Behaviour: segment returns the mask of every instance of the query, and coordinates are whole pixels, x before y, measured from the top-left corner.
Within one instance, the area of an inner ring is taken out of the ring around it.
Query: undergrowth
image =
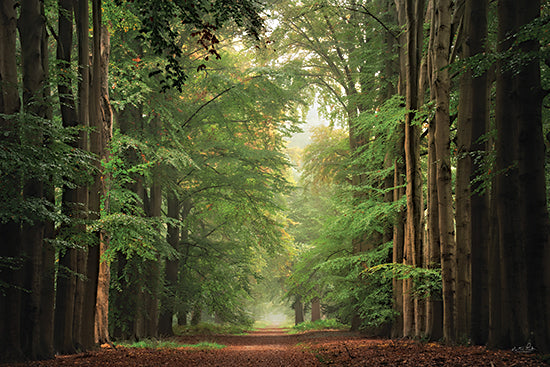
[[[289,332],[290,334],[313,330],[339,329],[348,329],[350,326],[343,324],[338,321],[334,319],[321,319],[313,322],[304,322],[297,325],[293,326]]]
[[[227,324],[201,323],[197,325],[177,326],[174,327],[174,333],[177,335],[203,335],[224,334],[241,335],[247,333],[251,328],[248,326],[243,325]]]
[[[209,342],[201,342],[194,344],[183,344],[176,341],[164,340],[149,339],[145,339],[137,342],[127,342],[117,343],[117,345],[122,346],[129,348],[136,348],[159,349],[167,349],[188,348],[192,348],[200,350],[204,350],[221,349],[226,346],[217,343]]]

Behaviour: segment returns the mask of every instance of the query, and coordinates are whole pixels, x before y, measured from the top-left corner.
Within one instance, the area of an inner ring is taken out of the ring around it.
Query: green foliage
[[[299,323],[298,325],[294,325],[289,333],[292,334],[313,330],[339,329],[345,329],[349,328],[349,325],[342,324],[342,323],[335,319],[321,319],[313,322],[307,322]]]
[[[381,243],[383,236],[391,230],[397,214],[405,206],[404,197],[396,201],[386,199],[388,193],[393,193],[393,185],[383,185],[387,178],[393,183],[394,160],[398,158],[396,154],[398,130],[406,112],[402,97],[395,96],[369,111],[362,112],[353,123],[358,132],[367,140],[360,150],[352,154],[341,154],[350,148],[345,135],[338,139],[331,139],[326,132],[321,138],[315,138],[312,144],[305,149],[304,178],[307,190],[303,192],[299,211],[290,218],[299,224],[292,233],[296,233],[296,238],[303,238],[304,230],[311,231],[305,246],[301,243],[297,258],[287,282],[289,296],[298,294],[307,302],[314,297],[322,298],[324,313],[348,324],[356,314],[362,318],[361,328],[375,328],[391,322],[394,317],[392,294],[392,277],[378,272],[368,272],[364,270],[388,263],[391,258],[392,242]],[[351,245],[359,238],[370,251],[356,253]],[[351,185],[352,177],[358,177],[357,183]],[[325,202],[325,207],[319,207],[319,202]]]
[[[227,346],[212,342],[201,342],[194,344],[181,344],[176,341],[164,340],[146,339],[135,342],[129,343],[117,343],[117,346],[120,346],[128,348],[135,348],[158,349],[171,349],[188,348],[200,350],[209,350],[222,349]]]
[[[442,287],[441,270],[438,264],[432,268],[419,268],[411,265],[391,263],[386,263],[367,268],[363,272],[370,274],[377,274],[383,278],[400,279],[410,279],[414,282],[411,291],[413,298],[422,299],[426,298],[441,299]]]
[[[250,325],[243,325],[231,323],[221,324],[202,322],[197,325],[175,326],[174,331],[176,335],[203,335],[226,334],[241,335],[245,333],[250,330]]]
[[[202,68],[201,47],[189,33],[190,27],[175,25],[172,31],[179,32],[179,47],[185,52],[176,56],[186,67],[186,88],[179,91],[163,87],[171,86],[167,74],[149,77],[170,64],[146,43],[137,43],[134,39],[138,31],[133,26],[134,16],[125,17],[110,9],[115,19],[128,19],[128,23],[116,24],[112,42],[122,46],[115,51],[118,56],[112,68],[113,88],[113,104],[119,118],[120,128],[113,139],[111,159],[104,163],[110,187],[110,206],[102,219],[102,225],[113,233],[112,244],[108,254],[116,274],[112,279],[113,299],[127,299],[131,305],[133,294],[118,293],[131,288],[146,292],[156,292],[147,285],[147,273],[140,264],[155,259],[177,259],[180,265],[177,285],[162,288],[162,309],[176,308],[180,318],[193,311],[226,323],[251,325],[253,321],[249,310],[252,288],[266,265],[264,258],[278,252],[285,241],[282,212],[282,195],[291,188],[286,176],[289,163],[282,151],[285,144],[283,139],[296,130],[297,119],[293,111],[300,102],[301,79],[292,75],[283,68],[279,70],[265,67],[243,68],[242,64],[251,60],[251,54],[246,52],[236,55],[228,51],[218,51],[222,59],[211,59],[207,73],[195,71]],[[180,206],[179,218],[173,221],[165,217],[151,218],[147,210],[151,186],[155,182],[162,182],[164,195],[171,195]],[[182,234],[179,243],[168,246],[166,225],[176,228]],[[127,305],[120,304],[113,312],[121,327],[126,327]],[[161,4],[151,11],[160,12],[162,6],[173,7],[179,4]]]
[[[469,69],[472,70],[474,76],[479,76],[486,72],[498,62],[500,61],[504,70],[512,72],[516,74],[522,71],[525,66],[534,61],[545,63],[550,55],[550,35],[548,31],[548,23],[550,19],[546,5],[542,7],[542,15],[531,22],[521,27],[517,33],[509,35],[507,41],[511,41],[511,48],[498,52],[493,50],[481,54],[475,55],[467,59],[457,60],[449,66],[452,73],[463,72]],[[541,47],[536,51],[532,51],[526,52],[522,47],[523,45],[535,42]]]
[[[126,3],[139,21],[138,32],[135,36],[139,42],[146,45],[156,55],[161,57],[154,70],[149,73],[149,77],[161,74],[160,83],[162,92],[174,87],[181,93],[189,75],[187,69],[186,56],[181,46],[181,33],[188,33],[205,51],[205,62],[212,56],[220,58],[218,50],[219,42],[219,28],[231,20],[257,38],[261,30],[263,22],[260,17],[261,3],[254,0],[241,1],[237,3],[226,0],[209,1],[197,0],[189,2],[181,2],[162,0],[153,3],[143,0],[127,1],[117,0],[116,5]],[[203,69],[207,66],[201,65],[198,69]]]
[[[79,130],[62,127],[60,121],[41,118],[22,112],[16,115],[2,115],[3,119],[11,122],[11,129],[2,132],[0,155],[0,222],[14,221],[18,222],[51,221],[57,224],[66,223],[70,220],[62,213],[52,200],[42,197],[22,196],[21,191],[25,182],[50,182],[56,186],[63,186],[72,188],[90,181],[90,173],[93,169],[93,156],[86,152],[69,146],[77,135]],[[38,145],[30,143],[28,137],[42,137],[44,143]],[[53,185],[49,190],[53,190]]]

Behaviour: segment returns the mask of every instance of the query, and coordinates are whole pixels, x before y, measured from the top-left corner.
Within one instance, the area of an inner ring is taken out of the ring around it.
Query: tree
[[[405,150],[407,213],[406,225],[404,235],[404,249],[403,258],[404,264],[420,266],[422,262],[420,256],[422,252],[422,233],[421,229],[422,217],[421,205],[422,201],[419,149],[418,147],[420,135],[418,125],[414,123],[415,113],[419,106],[418,95],[418,83],[420,56],[420,44],[422,44],[422,24],[419,20],[423,18],[424,6],[424,1],[415,2],[406,0],[404,8],[397,7],[405,11],[406,29],[406,44],[401,46],[407,49],[407,59],[404,79],[406,80],[406,108],[410,111],[405,117],[405,137],[404,144]],[[411,279],[404,280],[403,298],[404,336],[414,335],[414,303],[411,298],[410,292],[411,286]]]
[[[88,29],[88,4],[80,4],[77,8],[73,8],[73,3],[69,1],[59,1],[59,20],[57,54],[61,67],[58,88],[62,120],[65,127],[85,129],[88,125],[89,118],[88,113],[88,68],[83,65],[88,65],[88,36],[83,36],[82,28]],[[59,254],[61,269],[57,278],[57,284],[54,333],[56,350],[65,353],[72,353],[75,349],[75,341],[81,345],[81,339],[75,339],[73,334],[75,326],[79,328],[80,322],[75,322],[75,303],[77,291],[77,281],[79,285],[79,306],[83,304],[83,291],[84,283],[78,280],[75,276],[78,271],[84,273],[85,259],[85,253],[81,248],[80,252],[76,245],[62,250]],[[63,209],[68,216],[75,218],[74,222],[64,225],[67,236],[74,236],[75,243],[80,240],[85,229],[84,221],[87,217],[88,203],[87,187],[83,181],[77,188],[66,187],[63,193]],[[72,88],[71,73],[66,72],[71,69],[71,57],[73,41],[73,16],[76,12],[80,34],[79,41],[79,62],[82,81],[79,85],[79,111],[76,110]],[[87,137],[83,132],[79,132],[73,143],[74,148],[87,150]],[[80,259],[80,270],[78,266],[78,259]]]
[[[456,214],[457,268],[460,272],[457,276],[457,314],[465,318],[471,315],[471,321],[468,326],[467,319],[457,319],[457,341],[469,335],[476,344],[483,344],[487,341],[488,329],[488,291],[487,266],[488,260],[487,233],[485,229],[489,227],[487,210],[488,204],[486,191],[482,191],[481,184],[475,175],[481,173],[486,149],[483,140],[487,130],[489,95],[487,71],[476,76],[470,67],[460,77],[460,100],[457,124],[457,149]],[[460,46],[461,50],[461,58],[466,59],[486,52],[488,5],[486,1],[466,1],[464,6],[463,41]],[[467,261],[471,253],[471,264]],[[471,306],[465,302],[471,299]],[[471,274],[467,273],[470,268]]]
[[[23,107],[27,118],[26,123],[36,124],[34,132],[32,127],[22,135],[22,144],[39,147],[44,143],[45,136],[40,127],[48,117],[47,100],[46,93],[48,89],[46,85],[48,58],[48,52],[45,40],[47,36],[44,18],[44,5],[37,1],[30,0],[21,2],[21,11],[19,21],[19,30],[22,54]],[[41,358],[40,321],[40,295],[42,288],[42,248],[44,239],[45,219],[35,214],[31,215],[28,221],[22,223],[21,241],[19,245],[20,255],[24,258],[23,268],[24,272],[22,286],[28,292],[21,292],[21,346],[26,354],[34,358]],[[45,187],[44,178],[37,175],[32,175],[23,178],[23,195],[25,200],[39,201],[44,198]]]
[[[489,340],[491,344],[506,347],[525,344],[536,338],[537,347],[543,350],[548,348],[546,323],[547,317],[539,312],[547,300],[539,292],[547,287],[547,275],[541,262],[548,250],[547,233],[548,218],[546,205],[539,204],[546,198],[541,180],[541,152],[543,148],[541,124],[540,63],[532,59],[521,63],[509,65],[514,53],[537,52],[540,43],[531,36],[525,36],[522,29],[536,20],[540,15],[540,3],[535,1],[523,7],[511,2],[501,1],[498,5],[499,28],[497,49],[502,56],[497,63],[495,121],[497,133],[495,169],[497,173],[493,195],[498,223],[498,237],[491,242],[491,251],[500,253],[500,267],[491,267],[493,278],[500,274],[500,288],[491,287],[492,295],[501,300],[499,309],[491,315]],[[527,92],[539,97],[530,99],[523,99],[523,94]],[[511,212],[519,213],[519,216],[509,216]],[[536,324],[532,312],[538,315]],[[540,297],[536,300],[531,296],[536,294]],[[513,316],[514,322],[506,321]]]
[[[1,305],[2,317],[0,323],[0,329],[9,331],[2,334],[2,355],[19,358],[22,352],[19,342],[20,338],[20,303],[18,287],[20,283],[18,278],[20,265],[19,260],[18,246],[20,233],[18,219],[11,217],[11,213],[6,213],[6,208],[3,207],[0,228],[2,241],[1,245],[2,267],[2,294]],[[20,108],[19,92],[17,78],[16,46],[17,34],[17,18],[14,1],[3,1],[0,7],[0,36],[2,40],[0,44],[0,114],[0,122],[3,133],[0,141],[4,147],[15,147],[19,141],[18,126],[15,116]],[[16,169],[2,166],[2,202],[9,202],[19,196],[19,182],[20,178]]]
[[[455,234],[452,204],[451,170],[450,155],[450,119],[449,115],[450,81],[447,67],[449,58],[451,23],[451,2],[444,0],[436,0],[434,5],[435,21],[435,36],[433,61],[434,74],[432,81],[435,92],[436,111],[435,116],[435,143],[437,171],[437,190],[439,222],[439,232],[441,244],[441,260],[443,284],[443,335],[446,340],[452,341],[455,337],[454,314],[455,298],[455,265],[453,264],[455,247],[454,238]]]

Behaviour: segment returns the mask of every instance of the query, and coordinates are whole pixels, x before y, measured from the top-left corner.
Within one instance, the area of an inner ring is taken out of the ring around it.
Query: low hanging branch
[[[361,4],[360,7],[362,9],[351,7],[345,7],[346,10],[363,13],[369,16],[379,23],[398,43],[399,39],[397,35],[382,21],[368,9],[365,5]]]
[[[231,86],[220,92],[215,96],[200,106],[181,126],[182,128],[186,127],[199,112],[220,97],[238,86],[238,84],[234,84],[236,85]],[[249,78],[247,81],[258,78],[262,77],[264,75],[257,75]]]

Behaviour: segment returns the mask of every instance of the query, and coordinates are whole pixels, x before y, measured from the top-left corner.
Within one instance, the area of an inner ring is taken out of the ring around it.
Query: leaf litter
[[[490,349],[479,346],[448,346],[437,343],[425,343],[418,341],[402,339],[398,340],[367,338],[358,333],[338,330],[312,331],[289,335],[284,328],[267,328],[258,330],[246,335],[190,335],[173,338],[174,342],[183,344],[194,345],[201,343],[214,343],[227,346],[221,349],[205,349],[189,347],[167,348],[149,348],[107,347],[74,355],[58,356],[53,360],[33,361],[16,364],[0,364],[0,366],[25,366],[38,367],[71,366],[139,367],[160,366],[190,367],[194,366],[209,367],[213,366],[260,367],[357,366],[427,366],[476,367],[480,366],[495,367],[529,367],[550,366],[535,354]]]

